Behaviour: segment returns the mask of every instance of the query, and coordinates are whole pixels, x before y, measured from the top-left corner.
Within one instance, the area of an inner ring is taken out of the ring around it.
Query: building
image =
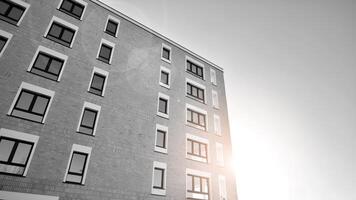
[[[188,199],[237,200],[235,178],[228,163],[231,156],[231,146],[223,74],[223,69],[97,0],[0,0],[0,188],[0,199],[52,200],[57,199],[120,199],[155,200],[164,199],[177,200]]]

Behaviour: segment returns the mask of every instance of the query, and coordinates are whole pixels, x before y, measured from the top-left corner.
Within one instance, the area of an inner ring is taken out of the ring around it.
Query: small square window
[[[166,62],[171,63],[171,47],[167,46],[169,45],[163,44],[162,43],[161,55],[161,59]]]
[[[9,0],[0,0],[0,19],[1,19],[11,24],[15,25],[19,25],[19,24],[23,17],[26,11],[30,6],[31,5],[22,1],[17,1],[17,3],[14,2]]]
[[[169,117],[169,96],[165,95],[166,94],[159,93],[158,98],[157,115],[168,119]]]
[[[79,184],[84,184],[89,162],[91,151],[91,147],[81,146],[82,145],[73,144],[72,148],[67,167],[66,173],[64,178],[64,182],[68,183]]]
[[[101,96],[103,92],[105,80],[106,77],[102,75],[95,73],[94,74],[92,78],[90,89],[89,91],[92,93],[96,94]]]
[[[166,141],[165,136],[166,138],[166,132],[161,130],[157,130],[157,133],[156,146],[162,148],[166,148]]]
[[[159,101],[159,112],[166,114],[167,114],[168,110],[167,109],[167,105],[168,101],[166,99],[160,98]]]
[[[155,145],[154,149],[156,152],[165,153],[165,155],[168,151],[167,152],[168,146],[167,142],[168,140],[168,127],[157,124],[156,125],[156,130],[155,141]]]
[[[87,102],[85,102],[83,108],[79,123],[77,130],[80,133],[82,133],[90,135],[95,135],[95,132],[98,121],[100,111],[101,107],[91,103]]]
[[[114,22],[116,21],[110,20],[107,22],[107,24],[105,32],[108,33],[108,34],[113,36],[116,37],[117,30],[118,26],[118,23]]]
[[[78,1],[70,0],[63,0],[61,5],[60,6],[59,10],[60,10],[69,15],[77,19],[81,19],[85,8],[85,5],[82,4],[77,2]]]
[[[164,87],[169,89],[170,87],[170,70],[168,68],[161,66],[160,71],[160,73],[159,84]]]
[[[102,44],[101,48],[100,49],[99,57],[98,59],[106,63],[110,63],[110,62],[112,47],[108,46],[109,45]]]
[[[161,72],[161,82],[166,85],[169,85],[169,73],[162,71]]]
[[[153,165],[152,184],[152,194],[159,195],[165,195],[166,193],[166,170],[167,168],[166,163],[162,163],[160,162],[154,161]]]

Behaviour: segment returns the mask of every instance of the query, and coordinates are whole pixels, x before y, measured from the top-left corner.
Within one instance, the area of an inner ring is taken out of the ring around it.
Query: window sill
[[[59,44],[65,47],[72,49],[73,41],[72,42],[70,45],[66,44],[64,44],[60,42],[56,39],[52,38],[51,36],[47,36],[45,35],[44,37],[49,40],[56,43],[57,44]]]
[[[40,122],[29,119],[16,116],[9,114],[7,114],[7,116],[19,119],[25,120],[36,123],[41,124],[42,124],[43,126],[44,122]]]
[[[161,60],[162,60],[170,64],[172,63],[171,60],[168,60],[162,57],[161,56]]]
[[[46,77],[42,75],[40,75],[31,71],[32,70],[32,66],[30,72],[28,69],[27,71],[28,73],[41,77],[55,82],[59,82],[58,78],[57,80],[56,80]]]
[[[187,73],[195,77],[200,79],[201,80],[205,81],[204,75],[203,77],[201,77],[191,72],[186,70]]]
[[[69,15],[69,16],[74,18],[80,21],[82,21],[82,18],[81,20],[82,17],[78,18],[78,17],[72,14],[71,13],[59,8],[59,10],[57,7],[57,10],[66,14]],[[83,16],[83,13],[82,14]]]
[[[157,111],[157,116],[167,119],[169,119],[169,115],[167,114],[162,113],[158,112]]]
[[[117,35],[116,34],[114,35],[111,33],[105,30],[104,32],[109,35],[115,38],[117,38]]]
[[[164,154],[168,154],[168,150],[164,148],[162,148],[155,146],[154,151],[155,152]]]
[[[196,162],[207,164],[209,163],[207,159],[208,158],[204,158],[200,157],[187,154],[186,157],[186,159]],[[206,159],[206,161],[203,161],[203,159]]]
[[[95,58],[98,60],[106,64],[111,65],[111,61],[107,61],[98,57],[99,58]]]
[[[17,177],[21,177],[26,178],[26,176],[24,175],[10,173],[4,172],[0,172],[0,174],[5,175],[13,176]]]
[[[63,181],[63,183],[76,185],[85,186],[85,184],[73,182]]]
[[[166,189],[162,189],[154,188],[152,186],[152,189],[151,194],[154,195],[162,196],[166,196]]]
[[[191,124],[187,122],[186,121],[186,126],[191,127],[196,129],[201,130],[205,132],[209,132],[208,131],[206,128],[198,126],[198,125]]]
[[[205,101],[200,100],[194,97],[187,94],[186,93],[186,97],[194,100],[205,105],[207,105]]]
[[[170,89],[170,86],[165,84],[161,82],[159,82],[159,85],[167,89]]]
[[[90,91],[87,92],[96,96],[102,97],[103,99],[104,95],[100,95]]]
[[[96,136],[93,134],[89,134],[77,131],[76,132],[76,133],[89,136],[94,137]]]

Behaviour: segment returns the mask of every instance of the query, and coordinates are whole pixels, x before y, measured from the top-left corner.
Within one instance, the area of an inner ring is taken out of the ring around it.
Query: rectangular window
[[[46,89],[23,82],[20,87],[12,104],[8,113],[9,115],[32,121],[37,122],[43,123],[54,95],[54,92]]]
[[[30,4],[24,2],[20,0],[0,0],[0,19],[14,25],[19,25],[28,8],[30,7]]]
[[[77,19],[81,19],[86,5],[88,4],[83,1],[80,1],[82,3],[78,3],[80,2],[75,0],[74,0],[63,0],[60,6],[59,10],[60,10],[65,13]]]
[[[0,57],[1,57],[9,43],[12,37],[12,34],[9,33],[5,31],[1,30],[0,31]]]
[[[97,105],[88,102],[84,102],[84,104],[81,116],[79,125],[77,129],[78,132],[90,135],[95,135],[95,133],[97,125],[101,107]]]
[[[161,57],[162,60],[166,62],[171,63],[171,47],[165,44],[162,44]]]
[[[209,150],[208,149],[209,145],[209,141],[208,139],[196,136],[197,135],[186,134],[186,158],[196,161],[207,163],[208,163],[208,154]]]
[[[114,37],[117,37],[118,35],[118,31],[120,23],[120,20],[110,15],[109,14],[106,24],[105,29],[104,31],[108,34]]]
[[[200,112],[192,109],[191,108],[187,108],[187,124],[192,125],[192,126],[203,130],[207,130],[206,119],[206,114]]]
[[[216,75],[216,71],[214,69],[210,69],[211,82],[213,85],[217,85]]]
[[[226,184],[226,180],[225,176],[220,175],[218,176],[219,190],[219,200],[227,200]]]
[[[165,118],[169,118],[169,96],[165,95],[161,93],[159,93],[158,98],[158,104],[157,115],[158,115]]]
[[[4,48],[8,40],[9,39],[0,35],[0,51],[1,53]]]
[[[109,72],[106,71],[98,68],[94,67],[93,71],[92,76],[88,90],[89,92],[100,96],[104,96],[105,88],[106,85]]]
[[[67,167],[66,173],[64,178],[64,182],[69,183],[80,184],[84,184],[87,171],[91,152],[91,147],[81,146],[82,145],[73,144],[70,156]]]
[[[152,188],[151,193],[157,195],[162,195],[162,196],[166,195],[166,171],[167,167],[166,163],[163,163],[155,161],[153,163],[153,167],[152,184]]]
[[[219,108],[218,94],[217,91],[213,90],[212,91],[212,103],[214,108]]]
[[[27,172],[29,166],[37,143],[39,138],[38,136],[33,135],[15,131],[7,129],[1,128],[0,131],[0,173],[12,174],[16,175],[25,176]]]
[[[154,149],[156,152],[167,153],[168,145],[167,143],[168,139],[168,127],[157,124],[156,125],[156,130],[155,143],[155,147]]]
[[[170,88],[170,71],[169,69],[162,66],[161,65],[160,72],[160,79],[159,84],[164,87],[166,88]]]
[[[67,22],[57,17],[53,16],[53,17],[48,28],[46,32],[45,37],[53,41],[63,45],[67,47],[72,47],[74,39],[77,33],[78,29],[78,27]]]
[[[186,68],[187,72],[199,78],[204,80],[204,65],[201,63],[187,56],[186,57]]]
[[[224,166],[224,155],[223,157],[224,153],[223,144],[219,143],[216,143],[216,159],[217,165]]]
[[[115,44],[103,39],[101,41],[99,50],[97,55],[97,59],[108,64],[111,64],[113,51],[114,51]]]
[[[187,82],[186,84],[187,91],[186,91],[188,96],[193,98],[204,103],[205,101],[205,90],[199,87],[194,84],[190,83],[192,82]]]
[[[214,133],[217,135],[221,136],[221,130],[220,117],[218,115],[214,114]]]
[[[199,175],[187,173],[186,181],[187,191],[187,199],[199,199],[206,200],[210,199],[209,194],[210,190],[209,189],[209,177],[207,177]]]

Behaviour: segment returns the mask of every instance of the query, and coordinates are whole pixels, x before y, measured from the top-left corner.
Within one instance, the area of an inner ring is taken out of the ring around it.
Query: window
[[[53,16],[49,26],[46,31],[45,37],[53,41],[63,45],[67,47],[71,47],[73,46],[73,42],[77,33],[78,29],[78,27],[67,22],[57,17]]]
[[[0,30],[0,57],[1,57],[9,43],[10,39],[11,41],[12,36],[13,35],[9,33],[2,30]]]
[[[25,119],[36,122],[44,123],[47,114],[51,103],[55,93],[56,92],[23,82],[22,83],[9,110],[8,115]]]
[[[167,153],[168,145],[167,140],[168,142],[168,127],[157,124],[156,125],[156,130],[155,143],[155,147],[154,149],[156,152]]]
[[[0,173],[13,174],[15,175],[26,176],[29,166],[39,138],[39,136],[29,134],[15,131],[7,129],[1,128],[0,131]]]
[[[104,39],[101,40],[101,41],[99,50],[97,55],[97,59],[104,62],[108,64],[111,64],[113,51],[114,51],[115,44]]]
[[[106,23],[105,29],[104,31],[108,34],[114,37],[117,37],[118,35],[118,31],[120,23],[120,20],[114,17],[109,15]]]
[[[62,0],[58,9],[63,12],[77,19],[82,19],[83,15],[84,12],[87,5],[87,3],[82,0]]]
[[[91,80],[89,86],[88,90],[89,92],[100,96],[104,96],[106,83],[107,83],[107,79],[109,74],[108,72],[98,68],[94,67]]]
[[[216,157],[217,155],[216,159],[217,165],[224,166],[224,160],[223,153],[224,155],[223,145],[220,143],[216,143]]]
[[[155,161],[153,163],[153,167],[152,184],[152,188],[151,193],[157,195],[166,195],[166,170],[167,168],[166,163],[163,163]]]
[[[77,132],[86,134],[91,135],[95,135],[95,133],[97,125],[100,112],[101,108],[100,106],[87,102],[84,102],[84,104],[81,115],[79,123],[77,130]]]
[[[0,0],[0,19],[14,25],[16,25],[18,26],[21,22],[25,14],[30,6],[30,4],[23,2],[25,1],[17,0]]]
[[[161,58],[162,60],[166,62],[171,63],[171,47],[167,46],[169,45],[163,44],[162,43]]]
[[[210,174],[205,172],[197,171],[199,170],[186,169],[186,183],[187,191],[186,195],[187,199],[197,199],[206,200],[210,199],[209,195],[210,191]]]
[[[159,84],[164,87],[166,88],[170,88],[170,70],[162,66],[161,65],[160,72],[160,79]]]
[[[187,124],[193,127],[203,130],[207,130],[207,120],[206,115],[207,117],[207,113],[206,111],[191,105],[187,104],[186,109],[187,117]]]
[[[225,176],[220,175],[218,176],[219,192],[219,200],[227,200],[226,184],[226,180]]]
[[[80,184],[84,184],[87,171],[92,148],[75,144],[73,144],[68,163],[65,176],[64,178],[64,182],[69,183]]]
[[[189,79],[186,79],[186,92],[187,96],[199,101],[203,103],[205,103],[205,95],[206,97],[205,90],[205,86],[202,85],[196,82]]]
[[[208,146],[209,142],[207,139],[203,138],[193,135],[187,134],[186,137],[186,158],[197,161],[207,163],[208,161]]]
[[[201,63],[187,56],[186,57],[186,68],[187,72],[199,78],[204,80],[204,65]]]
[[[218,94],[217,91],[213,90],[212,91],[212,103],[214,108],[219,108]]]
[[[211,82],[213,85],[217,85],[216,75],[216,71],[214,69],[210,69]]]
[[[157,115],[158,115],[165,118],[169,118],[169,96],[165,95],[161,93],[159,93],[158,98],[158,106]]]
[[[62,54],[55,51],[42,46],[39,46],[31,63],[28,69],[30,72],[43,77],[50,79],[50,80],[59,81],[64,68],[64,66],[68,58],[68,56]]]
[[[221,130],[220,117],[218,115],[214,114],[214,133],[217,135],[221,136]]]

